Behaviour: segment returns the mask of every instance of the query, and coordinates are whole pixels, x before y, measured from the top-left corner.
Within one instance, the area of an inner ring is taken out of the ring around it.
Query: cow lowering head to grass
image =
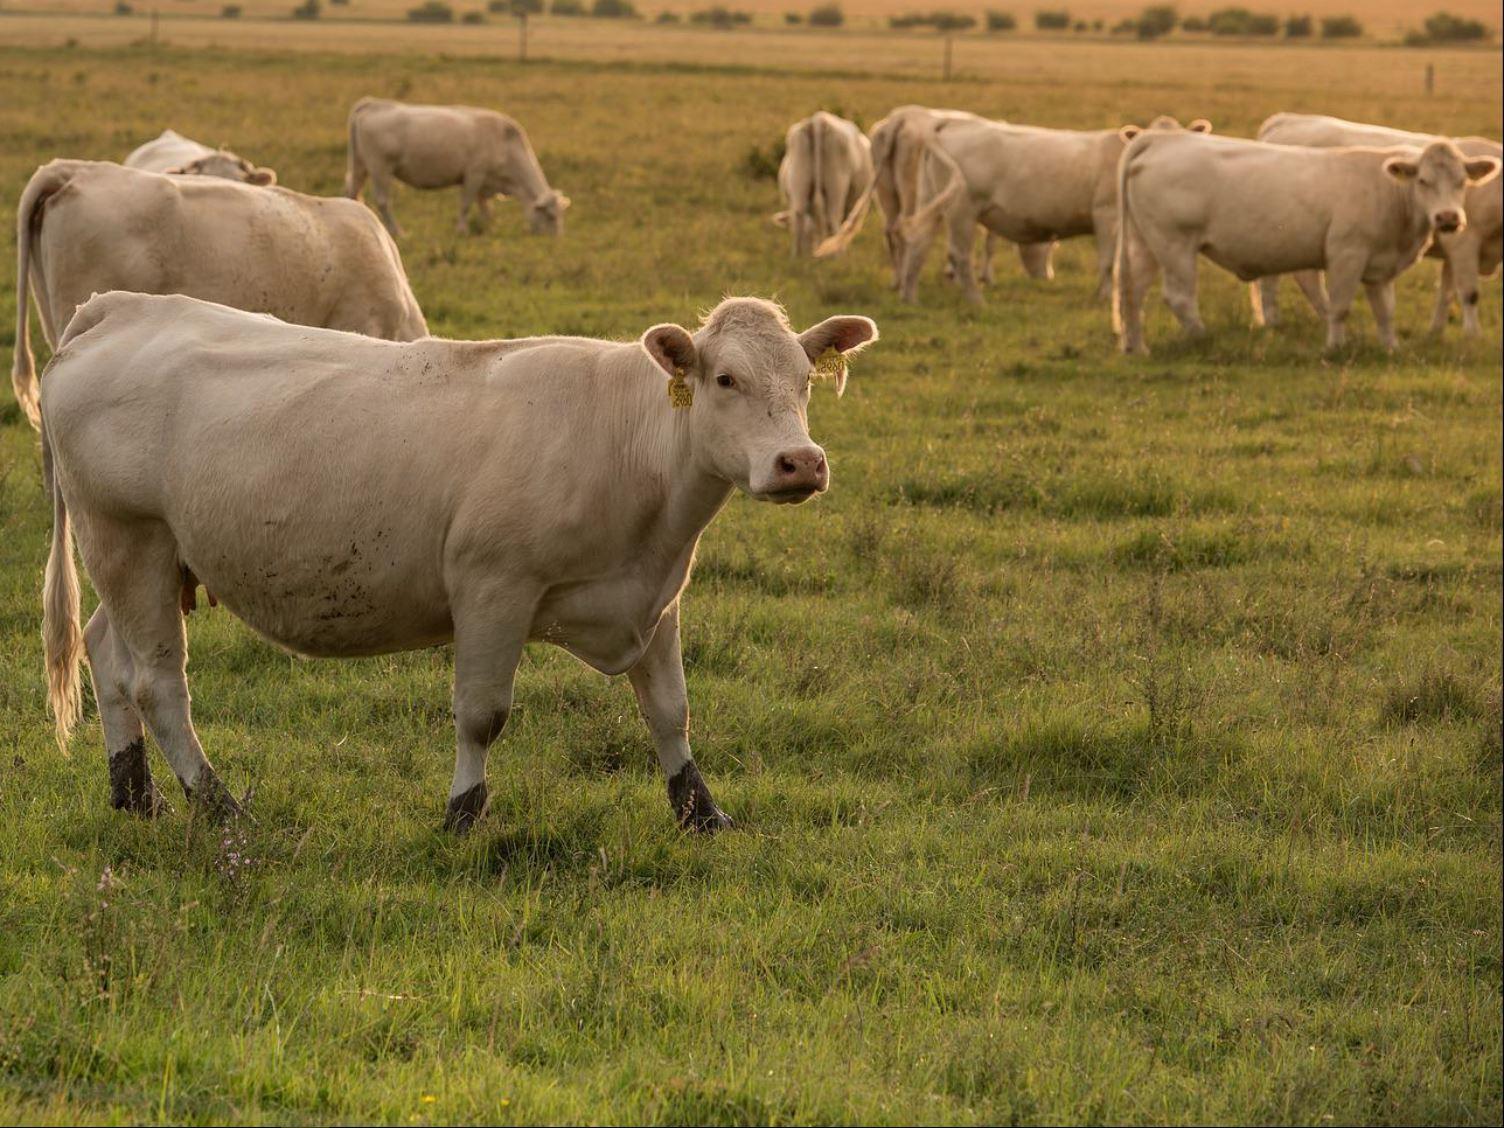
[[[105,737],[115,807],[151,814],[161,805],[145,757],[144,731],[151,731],[191,800],[230,812],[236,805],[205,758],[190,717],[183,615],[200,581],[224,605],[273,642],[306,656],[360,656],[454,642],[456,761],[445,823],[467,829],[486,809],[485,757],[510,714],[514,674],[525,642],[551,641],[603,673],[628,675],[652,735],[679,822],[698,831],[729,826],[691,758],[678,605],[700,535],[734,489],[771,502],[801,503],[829,487],[829,466],[808,432],[806,410],[814,376],[827,373],[842,391],[846,357],[878,338],[869,318],[838,315],[796,334],[777,305],[748,297],[723,300],[694,331],[661,323],[630,344],[562,337],[473,343],[426,339],[404,344],[292,325],[193,299],[112,292],[88,300],[71,321],[42,387],[43,454],[56,520],[44,591],[44,635],[51,705],[63,740],[80,714],[79,660],[87,653]],[[101,604],[82,632],[70,537],[74,537]]]

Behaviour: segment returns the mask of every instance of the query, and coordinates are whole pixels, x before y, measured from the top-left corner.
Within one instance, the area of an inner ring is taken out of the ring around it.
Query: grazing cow
[[[1114,319],[1125,352],[1143,352],[1142,304],[1157,268],[1164,271],[1164,299],[1190,334],[1204,333],[1196,302],[1197,255],[1202,254],[1244,280],[1303,270],[1326,270],[1330,290],[1327,348],[1339,347],[1345,339],[1345,321],[1360,284],[1365,288],[1385,347],[1394,348],[1393,279],[1420,257],[1436,231],[1460,231],[1466,222],[1463,203],[1466,186],[1498,174],[1500,161],[1491,157],[1467,159],[1450,141],[1434,141],[1423,149],[1302,148],[1238,139],[1146,131],[1128,145],[1118,171],[1122,218],[1117,260]]]
[[[379,215],[394,237],[402,234],[390,207],[392,178],[420,189],[461,188],[457,231],[467,232],[470,210],[474,205],[488,223],[490,198],[502,194],[525,202],[529,229],[534,234],[562,234],[565,210],[571,205],[568,197],[550,187],[524,130],[514,119],[492,110],[463,106],[414,105],[365,97],[353,106],[348,120],[348,164],[344,193],[358,199],[368,176]]]
[[[936,121],[954,119],[983,120],[968,112],[909,105],[897,108],[873,126],[870,136],[874,176],[867,190],[857,200],[842,225],[816,248],[816,257],[828,257],[844,251],[859,231],[875,195],[884,214],[884,235],[896,289],[900,283],[905,244],[901,224],[918,207],[920,166],[924,153],[926,135]],[[1020,260],[1031,277],[1048,277],[1052,274],[1049,262],[1051,244],[1019,245]],[[991,283],[994,238],[989,231],[982,257],[982,280]]]
[[[1494,276],[1504,255],[1504,179],[1496,177],[1482,184],[1470,185],[1465,194],[1466,227],[1457,233],[1439,233],[1425,254],[1443,261],[1431,327],[1438,334],[1445,328],[1454,294],[1462,310],[1464,333],[1478,334],[1479,278]],[[1262,123],[1258,139],[1272,143],[1323,148],[1357,146],[1384,148],[1398,146],[1425,147],[1439,137],[1320,115],[1277,113]],[[1278,324],[1277,275],[1250,284],[1256,323]],[[1452,140],[1466,157],[1504,156],[1500,142],[1480,137],[1459,137]],[[1294,276],[1319,316],[1326,317],[1326,302],[1318,273],[1304,271]]]
[[[792,253],[796,258],[812,252],[816,240],[832,236],[842,225],[858,200],[866,194],[874,178],[870,142],[856,124],[822,110],[790,126],[786,136],[786,150],[778,171],[778,184],[786,207],[773,220],[790,228]]]
[[[568,337],[460,343],[432,338],[405,344],[301,327],[187,298],[114,293],[93,297],[76,314],[42,385],[43,463],[55,514],[44,588],[44,633],[50,702],[63,741],[80,714],[79,661],[86,650],[104,732],[115,806],[150,815],[160,806],[144,754],[144,722],[192,800],[233,813],[235,805],[204,755],[190,718],[183,616],[199,583],[253,628],[285,648],[307,656],[363,656],[453,642],[457,754],[445,825],[464,830],[486,809],[485,757],[509,717],[514,676],[525,642],[553,642],[604,674],[630,677],[682,825],[703,831],[729,826],[691,757],[678,610],[699,537],[735,488],[761,500],[798,504],[827,489],[826,453],[809,438],[806,415],[812,377],[829,374],[842,392],[846,357],[878,337],[869,318],[838,315],[796,335],[778,306],[749,297],[723,300],[695,331],[661,323],[628,344]],[[83,632],[70,537],[74,535],[101,603]]]
[[[44,337],[52,347],[77,306],[94,293],[117,289],[149,293],[181,293],[276,316],[290,322],[355,331],[403,341],[427,335],[427,329],[394,243],[367,209],[346,199],[311,197],[278,187],[261,188],[209,176],[167,176],[104,162],[56,160],[37,170],[22,193],[17,218],[17,328],[12,375],[17,401],[36,424],[36,373],[29,340],[28,301],[33,286]]]
[[[145,171],[186,175],[209,175],[261,186],[276,184],[276,173],[271,168],[255,166],[226,148],[213,149],[167,128],[160,136],[134,149],[123,162],[124,166]]]
[[[1014,243],[1050,246],[1057,240],[1091,233],[1096,239],[1098,255],[1098,299],[1110,295],[1117,227],[1116,169],[1125,144],[1142,131],[1136,126],[1087,132],[1023,126],[977,118],[940,120],[924,137],[925,158],[921,168],[921,194],[925,202],[902,222],[905,246],[899,291],[903,300],[915,300],[919,273],[942,220],[949,226],[949,266],[969,299],[978,303],[982,298],[971,269],[973,240],[977,224]],[[1161,116],[1148,127],[1154,132],[1181,131],[1178,120]],[[1210,132],[1210,123],[1199,119],[1188,127],[1192,133]]]

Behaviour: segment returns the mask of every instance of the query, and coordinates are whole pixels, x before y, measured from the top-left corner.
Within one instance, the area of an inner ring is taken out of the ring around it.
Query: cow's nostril
[[[778,468],[781,474],[794,474],[797,470],[797,464],[789,457],[785,455],[780,455],[778,459]]]

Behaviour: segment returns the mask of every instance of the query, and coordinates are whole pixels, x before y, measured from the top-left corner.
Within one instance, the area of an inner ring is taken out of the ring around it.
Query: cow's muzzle
[[[1443,234],[1454,234],[1463,229],[1465,221],[1461,213],[1454,211],[1439,212],[1432,221],[1436,231]]]
[[[762,499],[784,504],[803,502],[827,489],[829,482],[829,470],[823,449],[812,445],[782,452],[774,457],[772,471],[767,486],[759,495]]]

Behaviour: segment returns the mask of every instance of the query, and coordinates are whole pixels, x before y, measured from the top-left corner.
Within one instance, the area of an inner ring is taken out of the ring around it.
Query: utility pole
[[[527,59],[527,32],[528,14],[525,7],[519,6],[517,10],[519,25],[518,57],[520,63],[525,63]]]
[[[158,41],[158,10],[154,8],[150,11],[149,34],[149,42],[151,47],[156,48]]]
[[[949,33],[944,37],[944,67],[943,80],[947,82],[951,81],[952,67],[952,48],[953,38]]]
[[[1434,89],[1435,71],[1434,64],[1428,63],[1425,70],[1425,91],[1428,96],[1434,93]]]

